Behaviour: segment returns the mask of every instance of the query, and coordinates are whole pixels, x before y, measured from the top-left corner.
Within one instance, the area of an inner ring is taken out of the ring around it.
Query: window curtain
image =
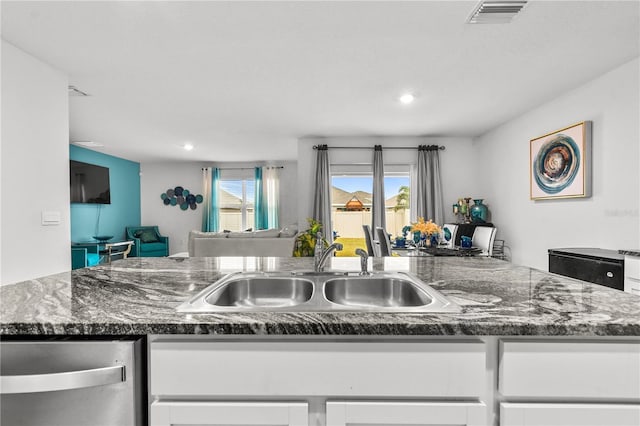
[[[313,207],[313,218],[322,224],[322,231],[325,239],[331,244],[333,241],[331,218],[331,178],[329,164],[328,149],[327,145],[318,145],[315,170],[315,191]]]
[[[279,222],[279,168],[275,167],[267,167],[263,169],[263,178],[264,186],[266,197],[265,195],[267,210],[267,223],[269,229],[278,228],[280,227]]]
[[[265,188],[263,176],[263,167],[255,167],[254,171],[255,183],[254,208],[254,229],[268,229],[268,208]]]
[[[203,208],[202,231],[207,232],[217,232],[219,228],[219,192],[220,170],[217,168],[202,168],[203,188]]]
[[[422,217],[426,220],[431,220],[438,224],[444,224],[444,207],[443,202],[441,176],[439,160],[439,147],[436,145],[420,145],[418,148],[418,157],[416,183],[416,208],[418,217]]]
[[[383,154],[381,145],[375,145],[374,149],[373,168],[373,184],[372,207],[372,229],[375,235],[375,230],[379,227],[386,230],[385,204],[384,193],[384,177]]]

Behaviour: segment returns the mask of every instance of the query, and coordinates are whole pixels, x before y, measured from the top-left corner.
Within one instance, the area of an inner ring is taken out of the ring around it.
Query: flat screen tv
[[[71,203],[111,204],[110,197],[110,192],[109,169],[106,167],[70,160],[70,183]]]

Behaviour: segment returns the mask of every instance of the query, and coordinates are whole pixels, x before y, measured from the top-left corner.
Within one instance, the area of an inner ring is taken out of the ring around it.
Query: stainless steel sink
[[[331,279],[325,282],[324,289],[325,298],[332,303],[355,307],[383,307],[387,308],[425,306],[433,302],[433,298],[409,281],[396,277],[358,277],[356,278],[343,278]]]
[[[265,308],[280,308],[298,305],[311,299],[314,287],[313,282],[305,279],[285,277],[242,277],[231,280],[225,285],[219,287],[205,297],[204,301],[209,304],[215,306],[250,308],[258,307]]]
[[[407,312],[418,313],[459,312],[460,307],[413,275],[399,272],[375,272],[368,276],[361,276],[356,272],[329,271],[320,273],[312,271],[295,271],[293,272],[258,272],[229,274],[205,289],[193,298],[178,307],[178,312],[189,313],[254,312],[274,311],[287,312]]]

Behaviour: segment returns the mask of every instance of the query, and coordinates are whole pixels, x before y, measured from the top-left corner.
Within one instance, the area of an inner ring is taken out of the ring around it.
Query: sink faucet
[[[325,249],[323,250],[322,235],[319,231],[316,236],[316,243],[314,253],[314,268],[315,272],[322,272],[324,269],[324,265],[327,259],[333,250],[340,251],[343,249],[343,245],[339,243],[333,243]]]
[[[368,253],[362,249],[358,247],[355,251],[356,254],[360,256],[360,260],[361,272],[358,274],[362,276],[370,275],[370,274],[367,269],[368,259]]]

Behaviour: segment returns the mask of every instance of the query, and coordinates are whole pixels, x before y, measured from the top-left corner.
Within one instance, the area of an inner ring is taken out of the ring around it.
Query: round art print
[[[548,194],[556,194],[566,188],[573,182],[580,167],[580,158],[577,144],[571,137],[564,134],[559,134],[541,146],[535,158],[533,165],[533,174],[536,182],[539,188]]]

